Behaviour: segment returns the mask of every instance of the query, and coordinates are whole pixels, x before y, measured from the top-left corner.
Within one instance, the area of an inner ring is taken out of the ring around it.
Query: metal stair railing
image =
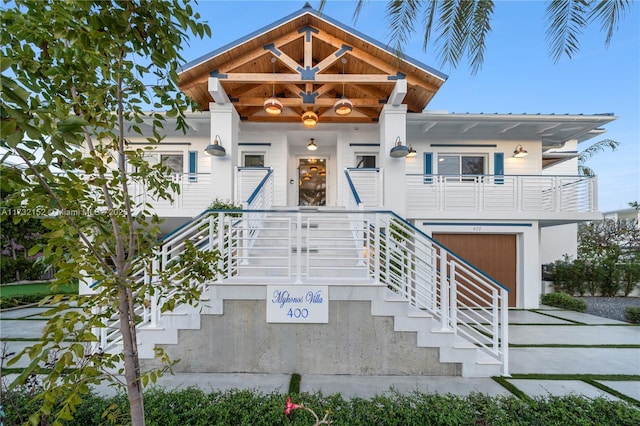
[[[165,238],[157,257],[150,265],[140,265],[136,280],[151,280],[179,258],[187,239],[202,250],[218,250],[220,254],[218,268],[222,271],[221,280],[243,277],[255,283],[266,282],[264,274],[304,282],[324,273],[323,279],[338,283],[338,277],[348,282],[355,280],[382,283],[416,307],[430,313],[439,321],[442,331],[453,333],[473,343],[484,352],[502,363],[503,374],[508,376],[508,289],[444,247],[391,211],[350,210],[302,212],[298,210],[286,211],[245,209],[228,211],[209,210]],[[172,298],[171,292],[152,296],[146,305],[138,308],[141,320],[138,325],[156,326],[160,323],[162,298]],[[103,350],[119,341],[117,317],[100,335]],[[355,197],[349,206],[359,205],[353,185],[348,192]],[[266,176],[262,190],[266,190],[270,177]],[[178,273],[171,278],[179,282],[182,276]],[[285,251],[276,252],[277,246]],[[204,286],[209,284],[187,283]]]
[[[163,237],[161,245],[156,256],[145,261],[138,259],[138,264],[133,265],[134,288],[140,288],[157,280],[161,271],[167,271],[170,266],[178,261],[185,248],[186,241],[189,241],[201,250],[206,251],[218,250],[220,255],[217,267],[222,271],[232,271],[238,260],[238,226],[234,225],[241,213],[235,212],[207,210],[191,221],[167,235]],[[162,316],[161,308],[163,300],[168,300],[177,294],[175,290],[166,292],[157,292],[145,296],[145,303],[135,307],[134,314],[138,319],[137,328],[144,326],[157,327]],[[104,328],[93,329],[98,338],[94,349],[106,350],[122,342],[119,317],[115,313],[109,320]],[[270,208],[273,195],[273,175],[271,169],[264,169],[265,174],[249,198],[248,205],[253,208]],[[184,281],[184,269],[173,274],[168,278],[178,285]],[[187,284],[203,290],[207,283],[194,283]],[[254,216],[248,222],[254,224],[249,228],[257,229]]]
[[[414,306],[431,314],[439,321],[443,332],[451,332],[469,341],[493,358],[501,362],[503,375],[508,375],[508,289],[394,213],[386,211],[358,211],[357,215],[363,215],[367,221],[367,249],[370,274]],[[352,183],[345,189],[346,205],[352,206],[361,204],[355,187]],[[347,182],[351,182],[347,170]]]

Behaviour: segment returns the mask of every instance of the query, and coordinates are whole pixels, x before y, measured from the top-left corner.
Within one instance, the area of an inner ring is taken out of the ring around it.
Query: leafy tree
[[[491,30],[491,23],[496,2],[491,0],[387,0],[387,16],[389,20],[390,44],[401,51],[417,28],[422,29],[423,47],[425,51],[434,37],[438,55],[443,65],[450,65],[455,68],[466,54],[469,59],[472,74],[477,74],[483,63],[487,37]],[[548,2],[546,13],[546,33],[552,58],[556,63],[564,55],[570,58],[579,51],[579,37],[588,26],[599,24],[602,31],[606,33],[605,44],[609,44],[617,28],[633,3],[628,0],[554,0]],[[356,20],[366,0],[356,0],[354,20]],[[320,0],[320,10],[325,4],[327,0]]]
[[[16,217],[26,212],[21,209],[15,209],[7,205],[6,200],[10,195],[10,189],[2,187],[2,183],[0,182],[0,228],[0,251],[2,252],[1,267],[2,282],[16,281],[34,279],[39,279],[41,274],[45,270],[45,265],[41,263],[36,264],[36,259],[29,258],[28,253],[33,246],[42,243],[42,235],[47,232],[38,218],[29,217],[26,221]],[[6,176],[15,171],[0,165],[0,176],[6,182]]]
[[[158,218],[149,205],[139,204],[128,190],[133,183],[143,185],[153,199],[169,199],[177,189],[165,176],[167,169],[162,165],[150,165],[144,160],[145,149],[129,149],[125,140],[125,123],[133,123],[131,130],[139,133],[143,121],[152,125],[151,145],[161,142],[165,116],[175,118],[178,129],[186,129],[183,110],[195,106],[177,90],[177,69],[182,48],[190,33],[200,37],[211,34],[209,27],[199,21],[188,0],[128,0],[92,1],[16,0],[0,13],[1,42],[0,145],[12,158],[19,158],[19,166],[3,178],[3,187],[10,187],[7,204],[45,212],[46,244],[36,248],[57,271],[56,283],[80,280],[99,283],[94,295],[65,302],[56,297],[41,341],[21,352],[32,360],[19,379],[23,380],[45,363],[49,368],[43,384],[41,411],[31,414],[30,423],[37,424],[45,418],[53,425],[70,418],[90,385],[117,378],[109,373],[122,364],[133,425],[144,425],[142,385],[156,378],[158,371],[141,372],[137,350],[134,307],[141,306],[148,296],[174,290],[177,296],[164,300],[163,309],[171,308],[177,301],[194,302],[200,294],[191,286],[172,281],[170,275],[181,269],[186,283],[211,279],[215,274],[215,252],[202,253],[187,244],[185,253],[171,270],[158,272],[151,268],[159,234]],[[110,354],[87,350],[96,339],[91,328],[102,327],[111,317],[117,317],[123,345],[122,353]],[[134,277],[142,269],[154,275],[142,285]],[[142,113],[149,105],[165,113]],[[126,168],[125,162],[134,166],[134,173]]]
[[[640,250],[640,229],[635,221],[606,220],[580,225],[578,233],[578,257],[597,270],[601,291],[604,295],[615,296],[621,287],[620,276],[621,272],[620,267],[621,262],[633,262],[638,260],[637,254]],[[628,279],[631,280],[636,276],[632,273]]]

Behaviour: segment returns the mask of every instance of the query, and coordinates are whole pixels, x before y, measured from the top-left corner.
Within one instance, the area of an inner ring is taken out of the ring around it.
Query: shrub
[[[45,265],[35,259],[31,259],[20,256],[15,259],[3,255],[0,259],[0,282],[5,283],[13,282],[18,280],[18,271],[20,280],[38,280],[43,274],[45,269]]]
[[[570,256],[565,254],[562,260],[558,260],[552,264],[552,271],[553,287],[555,291],[562,292],[569,294],[584,294],[585,290],[585,284],[586,280],[585,273],[585,266],[584,262],[571,260]]]
[[[231,202],[227,200],[223,200],[216,198],[210,205],[208,208],[212,210],[242,210],[242,205],[236,205]]]
[[[584,312],[586,309],[586,302],[580,299],[575,298],[565,293],[559,292],[555,292],[544,295],[541,300],[541,303],[545,305],[557,307],[574,311],[580,312]]]
[[[640,284],[640,255],[637,261],[632,261],[622,264],[618,265],[620,269],[620,274],[622,285],[622,289],[626,297],[634,290],[634,288]]]
[[[557,397],[520,399],[514,396],[491,396],[476,393],[464,396],[412,392],[407,394],[389,392],[369,399],[359,398],[345,399],[339,394],[328,395],[303,393],[295,396],[292,401],[297,404],[303,403],[321,416],[328,410],[333,425],[461,425],[550,424],[556,425],[575,424],[578,418],[581,425],[640,425],[640,411],[636,406],[620,401],[614,401],[603,398],[587,398],[573,395]],[[303,410],[294,410],[288,417],[283,413],[287,396],[276,392],[265,394],[248,390],[213,391],[209,393],[193,388],[172,391],[153,389],[145,391],[145,416],[147,425],[284,425],[309,425],[313,423],[312,415]],[[114,397],[102,397],[91,395],[84,398],[73,419],[64,425],[127,424],[127,400],[121,395]],[[28,404],[29,399],[10,393],[11,403],[6,404],[6,424],[22,424],[36,406]],[[106,409],[112,415],[102,417]]]
[[[632,323],[640,323],[640,307],[626,307],[625,310],[625,316],[626,320]]]
[[[17,295],[6,297],[0,298],[0,309],[6,309],[14,307],[26,305],[40,302],[43,298],[47,296],[46,294],[33,294],[29,295]]]

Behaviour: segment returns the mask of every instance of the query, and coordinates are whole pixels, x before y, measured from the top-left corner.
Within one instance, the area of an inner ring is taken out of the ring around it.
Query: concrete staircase
[[[412,306],[382,285],[339,285],[330,287],[330,303],[359,303],[366,302],[370,304],[369,315],[374,318],[378,317],[388,319],[393,323],[384,333],[411,335],[416,349],[416,361],[397,362],[406,366],[398,365],[390,374],[406,375],[415,374],[415,367],[411,365],[421,360],[421,348],[437,350],[437,359],[444,367],[445,375],[460,375],[464,377],[488,377],[500,375],[501,367],[499,362],[485,354],[481,349],[458,337],[450,330],[443,330],[438,320],[428,313]],[[197,342],[199,347],[218,346],[222,342],[216,343],[214,333],[201,329],[203,318],[225,316],[224,307],[226,302],[243,303],[257,303],[249,310],[256,313],[255,322],[266,322],[263,313],[258,314],[255,306],[266,305],[266,285],[236,283],[228,285],[223,283],[209,287],[199,307],[181,306],[171,313],[162,316],[156,327],[145,326],[139,329],[139,351],[141,359],[152,365],[156,345],[163,347],[173,359],[191,359],[183,350]],[[322,374],[358,374],[358,371],[332,371],[333,362],[321,367]],[[384,336],[378,331],[374,345],[381,341],[395,340],[394,336]],[[258,369],[252,364],[248,364],[245,372],[270,372]],[[253,335],[241,336],[235,331],[238,341],[256,339]],[[426,375],[437,375],[440,370],[431,368]],[[222,371],[198,371],[196,367],[185,372],[226,372]],[[404,353],[410,361],[415,356],[408,350]],[[366,318],[361,318],[357,323],[368,324]],[[453,371],[447,366],[459,365]],[[318,346],[326,345],[321,341],[317,341]],[[223,346],[234,347],[226,342]],[[313,324],[319,328],[325,325]],[[234,373],[240,367],[235,366]],[[293,325],[285,325],[290,329]],[[188,335],[182,334],[189,330]]]
[[[306,213],[294,220],[274,212],[267,216],[254,245],[245,249],[236,276],[206,286],[198,306],[178,306],[172,313],[162,313],[154,324],[148,323],[138,328],[139,355],[144,365],[156,365],[154,348],[159,346],[165,349],[172,359],[182,359],[178,369],[183,368],[185,372],[244,372],[261,373],[292,372],[322,374],[401,375],[460,375],[464,377],[488,377],[500,375],[502,367],[500,362],[442,325],[433,315],[416,307],[382,283],[372,281],[362,263],[363,252],[354,237],[347,215],[338,212],[318,218]],[[329,286],[329,324],[266,324],[267,285],[272,284],[292,284],[291,271],[303,271],[296,282]],[[321,356],[309,350],[309,346],[332,349]],[[295,234],[299,227],[305,234],[304,239]],[[279,346],[286,348],[286,352],[278,351]],[[271,347],[273,342],[279,342],[278,347]],[[241,348],[238,353],[233,353],[234,348]],[[387,359],[372,360],[373,356]],[[225,305],[234,307],[225,311]],[[257,353],[252,359],[251,350]],[[302,360],[310,362],[304,366]]]

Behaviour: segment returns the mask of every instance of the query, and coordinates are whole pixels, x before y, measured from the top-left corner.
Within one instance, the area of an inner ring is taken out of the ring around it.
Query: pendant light
[[[345,95],[345,83],[343,79],[343,86],[342,95],[340,99],[334,104],[334,112],[342,117],[351,113],[353,109],[353,105],[352,101],[348,99]],[[345,58],[341,59],[343,66],[342,73],[344,77],[344,67],[347,62]]]
[[[275,79],[272,88],[272,97],[266,100],[263,105],[264,110],[270,115],[276,116],[281,114],[283,110],[283,105],[275,96]],[[275,68],[276,58],[271,57],[271,61],[273,64],[273,72],[275,77]]]
[[[315,143],[315,139],[313,138],[311,138],[309,144],[307,145],[307,149],[311,151],[316,151],[318,147],[317,146]]]
[[[309,110],[302,115],[302,121],[305,127],[307,127],[311,128],[316,126],[318,122],[318,116],[313,111]]]

